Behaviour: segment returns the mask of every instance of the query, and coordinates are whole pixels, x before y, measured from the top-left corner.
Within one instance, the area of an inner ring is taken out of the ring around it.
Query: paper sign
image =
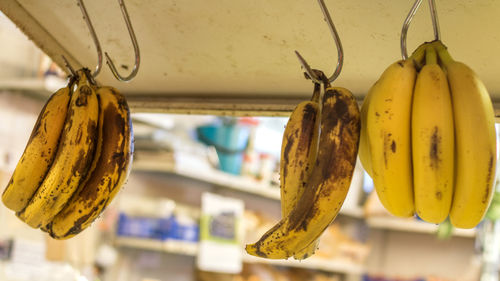
[[[243,201],[233,198],[225,197],[209,193],[202,193],[202,210],[200,222],[200,243],[197,261],[197,265],[200,270],[205,271],[228,273],[239,273],[242,269],[242,222],[244,207]]]

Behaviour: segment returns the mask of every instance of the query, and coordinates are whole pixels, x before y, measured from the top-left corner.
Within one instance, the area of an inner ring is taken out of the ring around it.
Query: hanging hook
[[[106,51],[105,53],[106,61],[108,65],[115,78],[121,81],[127,82],[133,79],[136,75],[138,71],[140,63],[140,53],[139,48],[135,34],[133,28],[131,24],[130,19],[123,0],[118,0],[129,34],[133,45],[135,56],[135,61],[134,66],[132,72],[128,76],[124,77],[119,74],[112,60]]]
[[[324,16],[324,19],[327,23],[331,33],[335,41],[336,46],[338,55],[338,59],[335,71],[328,79],[329,82],[333,82],[339,75],[341,71],[343,64],[343,57],[344,57],[342,45],[340,39],[333,22],[326,6],[323,0],[318,0],[321,9]],[[318,83],[322,83],[321,79],[314,72],[305,60],[299,53],[300,52],[296,51],[295,52],[302,66],[307,74],[313,82]]]
[[[90,32],[92,38],[94,42],[96,48],[98,61],[95,71],[92,73],[92,77],[97,77],[97,76],[100,72],[102,65],[103,56],[102,55],[102,50],[98,39],[93,26],[91,22],[86,9],[83,3],[83,0],[77,0],[78,4],[83,15],[83,17],[85,21]]]
[[[409,28],[409,26],[419,7],[423,0],[416,0],[406,18],[404,22],[401,34],[401,38],[400,41],[402,58],[406,60],[408,57],[406,42],[407,33]],[[430,0],[428,1],[431,14],[432,24],[433,24],[434,38],[436,40],[440,40],[440,32],[438,19],[437,12],[435,5],[435,0]]]
[[[74,69],[70,64],[69,62],[64,55],[61,55],[62,58],[65,64],[65,67],[70,71],[71,75],[71,76],[76,77],[77,77],[77,74]]]

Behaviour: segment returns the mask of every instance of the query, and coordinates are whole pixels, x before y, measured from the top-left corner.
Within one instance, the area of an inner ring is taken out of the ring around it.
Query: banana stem
[[[321,86],[322,85],[318,83],[314,83],[314,87],[313,94],[311,100],[311,101],[316,102],[318,103],[320,99]]]
[[[443,66],[446,67],[451,63],[455,61],[453,59],[447,50],[446,46],[445,46],[439,41],[438,40],[435,44],[435,49],[437,50],[439,58]]]
[[[426,53],[426,64],[437,64],[437,54],[435,48],[431,45],[427,47],[426,50],[425,55]]]
[[[425,58],[426,50],[427,46],[428,48],[429,43],[426,42],[426,43],[421,44],[412,54],[408,59],[412,59],[415,63],[418,69],[419,69],[423,66],[423,62]]]

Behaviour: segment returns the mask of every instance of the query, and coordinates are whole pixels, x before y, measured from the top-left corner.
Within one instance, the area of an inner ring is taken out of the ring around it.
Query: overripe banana
[[[46,227],[47,232],[55,239],[66,239],[72,237],[85,229],[97,218],[118,192],[128,175],[131,165],[133,150],[133,136],[131,120],[128,106],[124,97],[114,89],[110,87],[102,87],[97,90],[100,110],[98,144],[100,148],[93,161],[95,167],[65,206]]]
[[[60,89],[51,96],[44,106],[40,113],[33,129],[29,140],[8,184],[2,195],[2,200],[5,206],[16,212],[23,210],[37,190],[43,180],[55,157],[65,119],[67,112],[71,94],[72,81],[68,86]]]
[[[360,158],[364,167],[371,167],[371,174],[378,197],[386,209],[395,216],[406,217],[412,216],[414,212],[410,134],[410,118],[412,95],[416,77],[415,61],[411,58],[406,60],[394,63],[385,70],[379,79],[371,88],[368,93],[369,101],[366,105],[366,122],[365,126],[366,134],[360,144],[369,146],[360,150]]]
[[[47,225],[62,209],[73,194],[90,169],[96,145],[99,106],[95,91],[87,81],[85,71],[79,71],[79,78],[78,87],[72,96],[58,148],[54,160],[43,181],[25,209],[17,213],[18,217],[32,227],[37,228]]]
[[[292,113],[287,123],[283,136],[281,155],[280,168],[281,212],[283,218],[287,216],[297,203],[298,199],[302,196],[313,169],[316,157],[318,147],[319,125],[320,112],[319,103],[321,84],[315,84],[312,100],[299,103]],[[294,254],[295,259],[304,259],[314,254],[317,247],[317,242],[314,242],[302,250]]]
[[[430,44],[426,51],[426,63],[418,74],[415,86],[411,114],[411,136],[413,167],[413,178],[415,202],[415,208],[419,217],[425,221],[438,224],[444,221],[448,216],[450,210],[454,185],[454,129],[452,103],[446,75],[438,63],[436,49]]]
[[[273,259],[285,259],[292,256],[312,243],[318,238],[338,214],[347,194],[351,181],[355,165],[359,139],[360,121],[358,105],[352,94],[346,88],[327,88],[324,94],[321,110],[321,119],[318,156],[310,178],[303,193],[290,213],[266,233],[255,243],[246,246],[246,251],[252,255]]]
[[[455,163],[456,167],[455,182],[455,188],[450,215],[450,221],[455,227],[464,228],[471,228],[476,226],[482,219],[489,205],[493,192],[493,184],[495,176],[496,158],[496,139],[494,113],[493,107],[487,89],[472,69],[463,63],[452,59],[445,46],[438,42],[437,46],[440,60],[446,69],[453,107],[455,129],[456,151]]]

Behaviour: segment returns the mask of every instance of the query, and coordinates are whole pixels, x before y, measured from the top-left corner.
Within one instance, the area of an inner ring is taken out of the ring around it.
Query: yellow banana
[[[282,217],[286,217],[296,205],[298,200],[302,195],[313,169],[316,158],[318,145],[319,127],[319,112],[320,84],[315,84],[314,92],[311,101],[306,101],[299,103],[292,113],[287,123],[283,136],[280,166],[280,181]],[[295,259],[304,259],[314,254],[318,243],[312,243],[308,246],[294,255]]]
[[[491,201],[496,165],[496,139],[494,113],[493,107],[487,89],[472,69],[463,63],[452,59],[445,46],[438,42],[439,57],[447,72],[447,76],[450,89],[454,115],[456,150],[455,159],[456,163],[455,188],[450,214],[450,221],[455,227],[464,228],[471,228],[476,226],[482,219]]]
[[[366,110],[366,138],[360,143],[368,142],[370,157],[360,157],[361,159],[366,158],[371,160],[371,174],[378,197],[386,209],[395,216],[404,217],[411,217],[414,213],[412,167],[410,137],[410,117],[412,97],[416,76],[415,61],[411,58],[406,60],[395,62],[386,69],[379,79],[371,88],[368,93],[369,99]]]
[[[102,87],[97,90],[100,105],[99,132],[99,140],[97,144],[101,146],[99,156],[94,159],[95,168],[62,210],[46,227],[47,231],[54,239],[66,239],[71,238],[85,229],[99,216],[106,206],[110,203],[125,181],[130,170],[133,151],[133,136],[132,125],[128,106],[124,97],[117,91],[110,87]]]
[[[426,51],[426,63],[418,74],[415,86],[411,115],[411,133],[413,168],[413,176],[415,203],[415,208],[419,217],[425,221],[438,224],[444,221],[449,215],[453,193],[454,163],[454,133],[453,112],[448,82],[445,73],[438,64],[436,51],[433,46],[429,46]]]
[[[325,92],[321,109],[321,127],[317,160],[304,192],[291,212],[265,234],[255,243],[246,246],[246,250],[249,254],[270,259],[287,259],[317,240],[339,212],[347,194],[353,174],[358,147],[360,125],[358,104],[352,94],[347,89],[335,87],[337,88],[328,88]]]
[[[60,89],[51,96],[44,106],[39,115],[25,149],[7,186],[2,195],[2,200],[5,206],[16,212],[23,210],[26,206],[42,182],[54,159],[66,116],[71,93],[72,81],[68,86]]]
[[[97,97],[94,90],[88,83],[84,71],[79,71],[79,78],[78,87],[71,97],[70,104],[56,155],[53,163],[43,181],[25,209],[17,213],[18,217],[32,227],[37,228],[47,225],[65,205],[89,170],[93,159],[95,148],[95,144],[97,137],[98,113],[99,109]]]

